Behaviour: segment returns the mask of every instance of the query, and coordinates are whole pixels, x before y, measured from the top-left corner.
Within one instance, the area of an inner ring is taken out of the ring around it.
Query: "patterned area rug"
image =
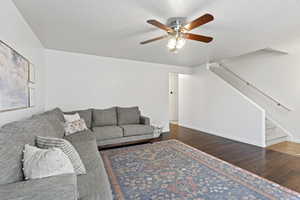
[[[180,142],[176,140],[170,140],[157,143],[109,150],[101,152],[109,175],[115,199],[136,200],[221,200],[252,200],[256,199],[267,200],[300,200],[300,194],[283,187],[230,164]]]

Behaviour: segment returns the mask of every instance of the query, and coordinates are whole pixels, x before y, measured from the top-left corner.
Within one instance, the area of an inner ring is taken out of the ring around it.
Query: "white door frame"
[[[178,121],[178,74],[176,73],[169,73],[169,120],[172,121]]]

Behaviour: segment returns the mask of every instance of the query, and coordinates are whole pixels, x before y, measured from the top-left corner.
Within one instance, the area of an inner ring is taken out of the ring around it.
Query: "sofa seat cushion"
[[[8,184],[0,185],[0,199],[3,200],[73,200],[77,199],[78,194],[77,185],[77,178],[75,174],[63,174],[65,175],[54,176],[45,178],[37,179],[33,179],[26,181],[22,181],[14,183]]]
[[[102,159],[101,160],[98,167],[94,169],[89,171],[86,175],[79,175],[77,178],[79,196],[79,200],[83,199],[92,200],[113,200],[111,186]]]
[[[92,141],[96,140],[95,134],[90,130],[88,130],[90,129],[86,130],[72,134],[64,137],[64,139],[65,139],[71,142],[72,143],[81,142],[85,142]]]
[[[94,135],[89,131],[85,131],[87,132],[78,133],[65,137],[65,139],[69,140],[78,152],[86,168],[87,174],[77,176],[77,183],[79,194],[79,200],[83,199],[92,200],[98,200],[103,199],[108,200],[112,200],[112,193],[109,180],[104,165],[102,158],[98,150],[97,144]]]
[[[124,132],[124,136],[135,136],[139,135],[152,134],[153,132],[153,128],[151,126],[136,124],[134,125],[122,125],[121,128],[123,128]]]
[[[90,109],[86,109],[88,110],[80,110],[76,111],[64,112],[64,114],[73,114],[78,113],[80,117],[80,118],[84,119],[85,122],[88,128],[91,129],[92,123],[92,110]]]
[[[77,151],[82,161],[85,166],[87,172],[92,169],[96,168],[98,163],[100,159],[101,161],[99,154],[97,145],[95,137],[90,136],[90,135],[83,132],[78,134],[78,133],[68,136],[67,135],[64,139],[68,140],[73,146]]]
[[[123,107],[117,107],[117,113],[118,121],[118,125],[136,124],[139,124],[140,122],[140,112],[138,107],[127,107],[129,108]]]
[[[101,109],[103,110],[97,109],[93,109],[92,115],[93,121],[93,127],[106,126],[112,126],[117,125],[117,114],[116,107],[111,107],[113,108],[105,109]]]
[[[123,137],[123,132],[122,128],[121,128],[117,126],[104,126],[102,127],[95,127],[94,126],[93,131],[95,135],[97,140],[104,140],[118,138]]]

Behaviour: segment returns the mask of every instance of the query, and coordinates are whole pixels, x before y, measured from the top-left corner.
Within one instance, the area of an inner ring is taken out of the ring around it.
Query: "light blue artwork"
[[[29,76],[29,62],[24,57],[19,54],[14,50],[4,43],[0,41],[0,112],[18,109],[27,108],[29,105],[29,90],[28,86]]]

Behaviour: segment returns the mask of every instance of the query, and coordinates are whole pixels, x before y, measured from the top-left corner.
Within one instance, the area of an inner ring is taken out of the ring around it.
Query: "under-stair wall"
[[[219,77],[207,69],[206,66],[195,67],[194,73],[189,75],[179,75],[179,124],[182,126],[198,130],[216,135],[238,141],[264,147],[265,145],[265,111],[252,101],[230,85],[225,82]]]
[[[263,108],[266,109],[266,124],[265,128],[266,138],[265,136],[266,142],[266,146],[272,145],[278,143],[289,140],[292,138],[291,134],[277,121],[272,118],[272,113],[276,112],[277,113],[286,114],[292,111],[290,108],[282,104],[277,100],[268,95],[251,83],[245,80],[222,64],[218,63],[212,63],[209,68],[210,70],[232,86],[241,92],[241,94],[245,95],[255,102]]]
[[[232,71],[237,74],[245,80],[249,82],[290,109],[292,111],[287,111],[279,106],[269,103],[265,106],[260,104],[266,111],[269,116],[287,130],[290,135],[291,141],[300,142],[300,125],[299,121],[300,117],[300,77],[299,79],[300,71],[300,39],[290,44],[286,44],[284,49],[285,53],[263,50],[265,51],[257,51],[249,54],[223,60],[220,62]]]

